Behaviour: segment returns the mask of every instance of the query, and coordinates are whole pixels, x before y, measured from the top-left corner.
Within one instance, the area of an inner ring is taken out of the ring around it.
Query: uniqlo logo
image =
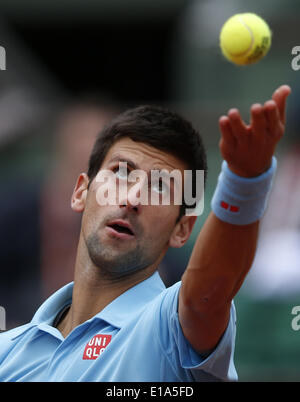
[[[99,334],[93,337],[88,343],[85,348],[83,355],[83,359],[86,360],[94,360],[98,358],[104,351],[106,347],[107,347],[111,340],[111,335],[107,335]]]

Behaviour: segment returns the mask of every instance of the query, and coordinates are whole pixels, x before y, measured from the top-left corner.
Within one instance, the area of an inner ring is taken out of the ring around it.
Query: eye
[[[160,194],[163,194],[169,191],[169,188],[167,184],[161,179],[159,179],[158,183],[156,180],[151,186],[152,190]]]
[[[117,166],[111,170],[116,174],[116,177],[120,180],[127,180],[128,176],[129,172],[130,173],[129,169],[123,166]]]

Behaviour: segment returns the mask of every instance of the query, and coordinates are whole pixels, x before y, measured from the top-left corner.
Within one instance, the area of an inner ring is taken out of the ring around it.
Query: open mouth
[[[119,224],[114,224],[110,225],[107,225],[112,228],[117,232],[120,233],[125,233],[130,235],[134,235],[131,229],[128,227],[123,226]]]
[[[124,221],[120,220],[116,220],[107,224],[107,227],[112,235],[115,237],[122,238],[129,238],[134,236],[134,233],[132,229],[130,224]]]

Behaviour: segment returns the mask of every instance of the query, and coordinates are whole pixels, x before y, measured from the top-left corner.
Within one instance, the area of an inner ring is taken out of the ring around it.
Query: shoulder
[[[4,332],[0,333],[0,356],[3,349],[4,349],[8,347],[13,343],[15,339],[24,333],[28,329],[32,327],[32,323],[29,323]]]
[[[181,285],[181,281],[179,281],[171,286],[167,288],[166,288],[149,303],[147,307],[151,310],[155,310],[159,309],[161,315],[169,314],[172,315],[177,312],[178,308],[178,298]]]
[[[143,312],[142,316],[142,320],[148,322],[151,327],[151,331],[154,332],[162,347],[162,349],[166,349],[166,345],[170,345],[171,340],[173,332],[174,323],[176,320],[178,309],[178,298],[181,282],[178,282],[173,285],[165,289],[150,302],[147,305]]]

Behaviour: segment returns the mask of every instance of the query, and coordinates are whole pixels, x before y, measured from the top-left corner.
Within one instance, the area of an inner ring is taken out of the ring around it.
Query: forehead
[[[128,160],[134,162],[137,168],[142,169],[163,169],[172,170],[177,169],[182,170],[187,169],[186,164],[178,158],[167,152],[165,152],[145,143],[132,141],[128,136],[119,140],[111,146],[103,162],[103,166],[113,161],[120,159]]]

